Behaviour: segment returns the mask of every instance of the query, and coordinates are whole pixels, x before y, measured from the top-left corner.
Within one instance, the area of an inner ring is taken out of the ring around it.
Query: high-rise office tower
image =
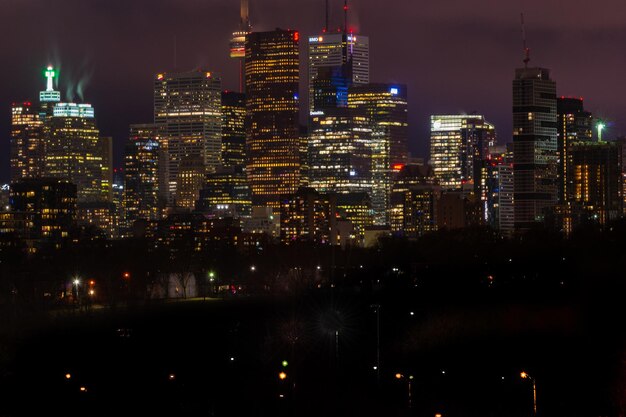
[[[315,82],[319,76],[321,68],[340,68],[344,65],[349,73],[351,84],[356,85],[368,84],[370,82],[369,59],[369,37],[347,33],[324,33],[318,36],[311,36],[308,40],[309,84],[309,110],[314,112]]]
[[[544,219],[545,210],[557,204],[557,115],[556,82],[550,79],[549,69],[524,67],[516,70],[513,85],[513,136],[515,223],[516,230],[527,230]]]
[[[221,79],[210,72],[204,71],[193,71],[181,73],[159,73],[154,79],[154,123],[163,130],[162,150],[166,154],[163,179],[167,182],[162,185],[169,207],[177,206],[177,194],[180,163],[187,158],[192,158],[198,170],[198,175],[213,172],[221,163],[222,129],[221,96]],[[197,164],[198,158],[203,164]]]
[[[159,219],[159,165],[161,132],[159,128],[152,124],[136,124],[130,126],[129,138],[125,146],[124,167],[124,186],[123,203],[126,225],[131,226],[133,222],[140,219],[155,220]]]
[[[11,183],[24,178],[35,178],[41,176],[43,168],[43,162],[45,145],[43,124],[39,116],[38,111],[30,102],[25,102],[21,103],[13,103],[11,110],[11,128],[10,151],[11,177]]]
[[[407,90],[405,85],[383,84],[378,84],[357,85],[350,87],[348,98],[349,108],[363,112],[370,120],[370,125],[372,132],[370,143],[372,151],[372,177],[373,187],[371,196],[376,225],[389,224],[389,198],[391,190],[391,184],[392,166],[406,163],[408,159],[408,113]]]
[[[495,130],[493,125],[485,121],[484,115],[431,115],[430,156],[435,177],[444,190],[460,190],[464,184],[473,184],[476,192],[480,187],[482,179],[482,161],[487,157],[489,147],[495,143]]]
[[[246,112],[245,95],[241,93],[226,91],[222,93],[222,166],[227,168],[234,167],[244,167],[246,163],[246,156],[245,149],[246,139],[245,122]]]
[[[240,74],[239,81],[239,91],[244,92],[245,53],[246,36],[251,32],[251,26],[249,16],[249,0],[240,0],[240,18],[239,29],[233,33],[230,43],[230,57],[239,61],[239,70]]]
[[[335,192],[339,193],[372,192],[372,149],[370,145],[372,131],[367,115],[362,111],[360,115],[357,110],[345,108],[327,109],[323,114],[311,115],[308,150],[308,170],[309,186],[320,192]]]
[[[110,172],[106,165],[111,156],[104,153],[110,151],[110,147],[102,142],[108,140],[101,138],[95,121],[93,108],[90,104],[58,103],[54,106],[52,116],[47,117],[45,122],[47,134],[44,176],[66,179],[77,185],[78,203],[109,201],[111,185],[109,178]]]
[[[558,189],[559,203],[563,204],[570,200],[568,193],[569,184],[571,184],[570,174],[567,163],[569,158],[568,150],[570,145],[575,142],[588,142],[592,140],[592,132],[593,118],[591,113],[584,110],[582,98],[570,97],[563,97],[557,98],[558,128]]]
[[[277,29],[270,32],[255,32],[248,35],[246,42],[246,98],[247,120],[247,171],[252,193],[253,205],[268,205],[278,208],[281,195],[295,193],[300,183],[300,170],[301,166],[299,128],[299,98],[298,94],[299,80],[299,31]]]

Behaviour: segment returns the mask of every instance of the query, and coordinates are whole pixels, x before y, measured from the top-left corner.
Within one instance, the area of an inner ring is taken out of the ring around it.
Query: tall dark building
[[[295,193],[300,185],[300,170],[301,166],[299,128],[298,120],[299,116],[299,31],[277,29],[270,32],[258,32],[249,34],[246,39],[246,59],[245,64],[247,124],[247,172],[251,188],[253,204],[278,207],[280,203],[280,195]]]
[[[516,70],[513,86],[513,136],[515,223],[516,230],[527,230],[543,220],[545,210],[557,204],[557,114],[556,83],[550,79],[548,68],[522,68]]]
[[[317,69],[317,76],[312,80],[311,93],[313,96],[311,100],[312,104],[311,110],[312,116],[321,111],[342,107],[348,107],[348,92],[352,82],[351,66],[345,65],[330,67],[321,67]]]
[[[245,151],[246,137],[245,124],[246,108],[245,95],[237,92],[226,91],[222,93],[222,146],[221,150],[222,156],[222,166],[227,168],[234,167],[244,167],[246,163],[246,155]]]
[[[568,188],[572,181],[568,167],[569,153],[569,148],[573,142],[588,142],[592,140],[592,132],[593,118],[591,113],[584,110],[582,98],[568,97],[561,97],[557,99],[558,125],[558,172],[559,180],[558,184],[559,202],[561,204],[568,202],[572,198],[568,194]]]
[[[159,219],[159,165],[160,143],[163,132],[154,124],[137,124],[130,126],[129,138],[125,146],[124,167],[124,190],[123,203],[126,226],[131,227],[133,222],[140,219],[155,220]]]
[[[590,219],[603,225],[612,220],[616,219],[622,215],[622,206],[623,202],[621,197],[622,149],[620,143],[610,142],[578,142],[570,144],[568,164],[570,168],[571,178],[568,188],[569,198],[575,208],[580,208]]]

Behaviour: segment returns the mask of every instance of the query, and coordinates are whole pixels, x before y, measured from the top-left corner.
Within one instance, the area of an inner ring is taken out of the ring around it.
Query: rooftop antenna
[[[524,13],[521,13],[521,24],[522,36],[523,44],[524,58],[523,63],[524,61],[525,68],[527,68],[528,63],[530,60],[530,48],[527,47],[526,36],[524,17]]]
[[[241,0],[241,19],[240,28],[241,30],[246,32],[250,32],[251,27],[249,17],[249,1],[247,0]]]
[[[329,0],[325,0],[325,24],[324,28],[323,33],[325,33],[328,31],[329,27]]]
[[[344,0],[344,8],[343,6],[344,14],[344,34],[347,34],[348,32],[348,11],[349,9],[348,4],[348,0]]]

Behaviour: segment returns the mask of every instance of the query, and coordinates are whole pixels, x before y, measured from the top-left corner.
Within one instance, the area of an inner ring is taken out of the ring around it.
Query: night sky
[[[550,68],[559,95],[584,96],[586,109],[610,122],[605,138],[626,134],[625,104],[626,84],[622,79],[626,68],[626,3],[622,0],[528,0],[524,1],[466,0],[351,0],[353,10],[351,21],[357,32],[370,37],[372,81],[407,83],[409,88],[410,146],[415,155],[425,156],[428,150],[428,115],[435,113],[479,112],[496,125],[500,142],[509,142],[511,127],[511,82],[515,68],[522,65],[520,10],[525,12],[528,43],[532,50],[530,64]],[[7,181],[9,168],[10,102],[36,98],[43,86],[42,69],[48,62],[60,67],[61,89],[64,100],[69,86],[75,93],[79,84],[84,88],[84,101],[94,104],[101,134],[114,136],[117,167],[120,163],[122,148],[130,123],[152,122],[152,79],[156,72],[174,69],[174,38],[177,45],[177,70],[203,67],[221,74],[225,90],[237,87],[237,64],[228,58],[228,39],[238,24],[239,0],[0,0],[0,46],[2,53],[0,96],[0,180]],[[259,31],[280,27],[298,29],[305,35],[318,33],[323,25],[323,0],[250,0],[253,29]],[[342,0],[332,0],[334,26],[340,25]]]

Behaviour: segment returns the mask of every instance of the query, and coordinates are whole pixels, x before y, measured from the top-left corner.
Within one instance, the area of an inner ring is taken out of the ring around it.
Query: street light
[[[250,268],[250,271],[253,272],[257,269],[256,268],[253,264]]]
[[[520,374],[521,378],[530,380],[532,382],[533,392],[533,413],[536,417],[537,413],[537,405],[536,380],[527,373],[523,371]]]
[[[409,374],[408,378],[404,375],[400,373],[395,373],[395,378],[399,380],[405,379],[407,381],[408,389],[408,407],[412,409],[412,390],[411,385],[414,378],[414,376]]]
[[[376,365],[374,369],[377,375],[377,382],[380,386],[380,312],[381,304],[372,304],[371,307],[375,309],[376,317],[376,356],[377,354],[376,361]]]
[[[78,304],[79,300],[79,288],[80,280],[79,278],[75,278],[73,281],[73,284],[75,292],[76,299],[75,300]]]

